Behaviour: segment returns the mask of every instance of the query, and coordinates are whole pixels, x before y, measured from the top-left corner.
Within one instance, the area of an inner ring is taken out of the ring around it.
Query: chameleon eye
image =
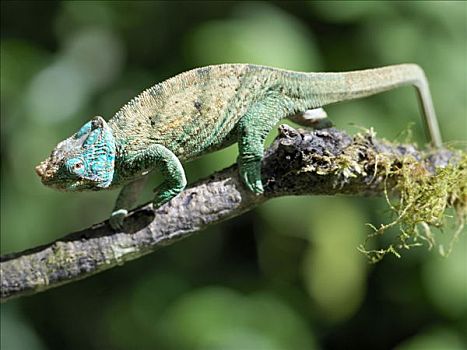
[[[79,176],[83,176],[85,172],[85,168],[83,162],[79,159],[70,159],[67,163],[67,167],[71,173],[73,173]]]

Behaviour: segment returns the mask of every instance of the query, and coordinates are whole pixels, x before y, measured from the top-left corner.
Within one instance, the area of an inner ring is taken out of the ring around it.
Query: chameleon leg
[[[168,201],[179,193],[185,188],[186,184],[185,172],[179,160],[174,153],[160,144],[156,144],[149,147],[135,156],[127,162],[132,173],[141,174],[157,168],[160,169],[164,177],[164,181],[154,190],[156,194],[153,200],[153,206],[157,208]],[[122,223],[128,209],[135,203],[139,193],[144,186],[146,175],[125,186],[122,190],[117,200],[116,206],[111,218],[110,223],[113,228],[121,228]]]
[[[110,218],[109,222],[112,228],[116,230],[122,228],[123,221],[128,212],[135,204],[146,182],[147,178],[148,177],[144,176],[124,186],[120,192],[115,205],[114,210]]]
[[[154,209],[167,202],[178,194],[183,191],[187,183],[183,167],[176,155],[162,145],[156,145],[154,152],[157,166],[161,171],[165,179],[158,187],[154,189],[155,195],[153,202]]]
[[[263,157],[265,138],[279,120],[286,116],[285,108],[279,104],[280,99],[268,98],[253,105],[241,119],[238,124],[238,139],[239,155],[237,161],[239,168],[240,175],[245,185],[253,192],[260,195],[264,191],[261,179],[261,161]]]

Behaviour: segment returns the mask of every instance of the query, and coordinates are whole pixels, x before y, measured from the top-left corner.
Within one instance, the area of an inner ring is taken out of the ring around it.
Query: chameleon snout
[[[35,167],[35,171],[38,176],[42,178],[45,172],[45,165],[43,162],[41,163]]]
[[[53,169],[49,166],[47,161],[44,161],[35,167],[35,171],[37,175],[41,178],[41,180],[44,184],[53,177],[54,173]]]

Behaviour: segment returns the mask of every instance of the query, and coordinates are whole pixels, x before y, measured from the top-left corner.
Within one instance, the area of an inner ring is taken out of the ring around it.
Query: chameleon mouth
[[[44,174],[45,174],[46,166],[43,161],[42,163],[41,163],[35,167],[35,171],[37,175],[41,178],[43,178]]]
[[[56,171],[55,171],[54,167],[50,166],[50,164],[46,161],[44,161],[35,167],[35,171],[37,175],[41,178],[42,183],[47,184],[52,180],[54,176]]]

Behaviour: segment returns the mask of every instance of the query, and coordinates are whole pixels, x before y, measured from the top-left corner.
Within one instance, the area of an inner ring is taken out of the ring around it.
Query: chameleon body
[[[260,168],[266,136],[281,118],[289,118],[303,125],[311,125],[316,121],[306,118],[310,111],[332,103],[364,97],[405,85],[416,86],[419,95],[426,126],[434,146],[441,147],[441,139],[427,81],[421,68],[411,63],[359,71],[336,73],[305,73],[247,64],[225,64],[199,68],[182,73],[146,90],[124,106],[107,122],[101,117],[96,117],[86,124],[74,135],[58,144],[50,156],[35,169],[44,184],[60,190],[75,191],[110,189],[120,186],[124,186],[118,198],[110,223],[116,229],[121,228],[124,217],[135,202],[149,171],[160,168],[166,180],[157,188],[153,203],[155,207],[162,205],[182,191],[186,184],[185,174],[181,163],[220,149],[237,142],[239,150],[238,162],[240,175],[247,188],[258,194],[263,192]]]

